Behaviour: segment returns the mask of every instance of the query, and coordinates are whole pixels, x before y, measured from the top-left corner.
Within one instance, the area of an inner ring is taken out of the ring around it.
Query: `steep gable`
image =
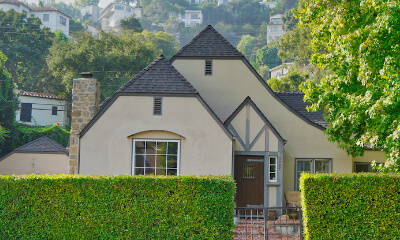
[[[194,94],[198,93],[196,89],[176,70],[164,56],[160,56],[148,66],[118,90],[117,92],[126,93],[163,93],[186,94]]]
[[[220,34],[210,25],[209,25],[180,50],[173,56],[173,59],[177,57],[243,57],[243,55],[233,46]]]

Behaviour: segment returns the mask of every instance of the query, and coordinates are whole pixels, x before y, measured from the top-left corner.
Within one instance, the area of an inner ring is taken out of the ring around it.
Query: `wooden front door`
[[[234,178],[237,184],[236,201],[237,207],[259,206],[263,205],[264,187],[264,156],[241,156],[237,155],[235,158],[235,167]]]

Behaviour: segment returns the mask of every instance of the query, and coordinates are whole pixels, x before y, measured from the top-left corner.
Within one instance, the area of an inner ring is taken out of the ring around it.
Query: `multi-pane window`
[[[178,140],[133,140],[133,147],[134,151],[133,156],[133,175],[147,175],[151,174],[158,175],[178,175],[178,164],[179,160],[180,144]]]
[[[272,18],[270,23],[273,24],[282,24],[282,22],[280,18]]]
[[[58,107],[56,106],[52,106],[52,115],[57,115],[58,109]]]
[[[278,32],[278,27],[270,27],[269,30],[269,32]]]
[[[49,21],[49,14],[43,14],[43,21]]]
[[[300,176],[302,172],[313,173],[330,173],[332,172],[331,167],[331,159],[296,159],[296,170],[295,177],[296,181],[295,190],[298,191],[299,189],[299,182]]]
[[[114,5],[114,9],[117,10],[124,10],[124,6],[122,5]]]
[[[212,75],[212,61],[210,60],[205,60],[205,75]]]
[[[269,182],[277,182],[277,157],[269,157]]]
[[[31,122],[32,114],[32,103],[21,103],[20,117],[20,121],[25,122]]]
[[[66,18],[65,18],[61,16],[60,17],[60,24],[65,25],[66,25]]]
[[[127,7],[126,10],[127,12],[131,12],[132,11],[130,7]]]

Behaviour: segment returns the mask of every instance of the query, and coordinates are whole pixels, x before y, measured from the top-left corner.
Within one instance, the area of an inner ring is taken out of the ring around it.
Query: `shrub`
[[[300,179],[300,185],[304,218],[304,233],[305,239],[381,239],[400,239],[400,175],[366,174],[303,174]]]
[[[0,176],[0,239],[233,239],[233,217],[235,185],[232,179],[227,177],[201,177],[185,176],[181,177],[147,176],[78,176],[67,175],[56,176],[46,176],[30,175],[26,176]]]

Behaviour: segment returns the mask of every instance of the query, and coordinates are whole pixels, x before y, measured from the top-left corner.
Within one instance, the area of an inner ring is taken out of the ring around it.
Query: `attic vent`
[[[154,104],[153,115],[162,115],[162,97],[154,97]]]
[[[206,60],[205,63],[205,75],[212,75],[212,61],[210,60]]]

